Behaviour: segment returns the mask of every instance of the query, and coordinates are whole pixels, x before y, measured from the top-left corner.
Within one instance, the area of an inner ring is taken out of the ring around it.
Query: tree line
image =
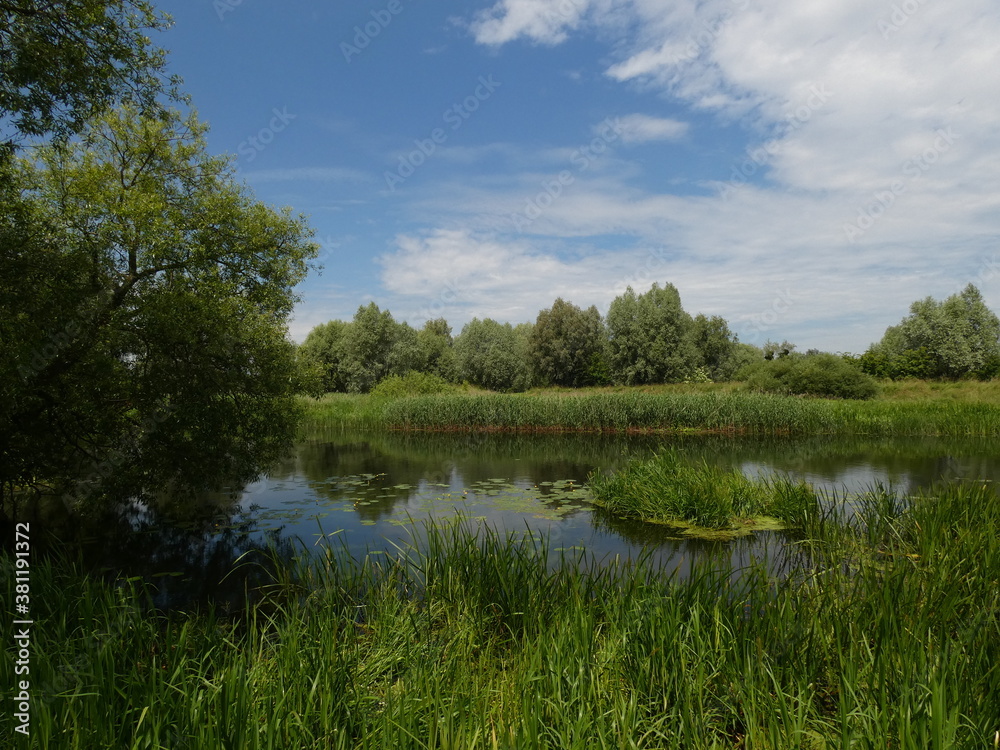
[[[856,397],[873,394],[875,388],[860,376],[883,378],[990,378],[1000,375],[1000,320],[988,309],[974,284],[940,303],[930,298],[914,302],[907,317],[861,355],[797,352],[794,343],[768,341],[761,347],[741,342],[722,316],[691,315],[683,309],[678,291],[672,284],[656,284],[641,294],[630,288],[611,302],[606,318],[593,305],[585,310],[559,297],[532,322],[515,325],[474,317],[456,336],[445,319],[428,320],[418,331],[372,302],[359,308],[351,321],[334,320],[314,328],[299,348],[303,387],[312,392],[367,393],[385,378],[414,372],[430,374],[451,383],[466,383],[500,392],[522,391],[534,386],[579,387],[610,384],[637,385],[665,383],[746,380],[761,390]]]
[[[369,392],[382,378],[414,372],[428,373],[453,383],[463,382],[501,392],[521,391],[536,385],[577,387],[617,383],[632,385],[698,380],[704,382],[730,379],[741,367],[766,356],[763,349],[739,342],[722,316],[689,315],[683,308],[678,290],[670,284],[655,284],[643,294],[630,288],[611,303],[606,318],[593,306],[583,309],[559,297],[532,322],[513,325],[488,318],[469,321],[456,336],[444,318],[427,321],[419,331],[372,303],[359,307],[352,321],[331,321],[313,328],[298,351],[309,382],[316,391]]]

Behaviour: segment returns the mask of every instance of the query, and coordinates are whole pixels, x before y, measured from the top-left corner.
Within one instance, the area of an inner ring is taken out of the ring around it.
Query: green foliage
[[[453,346],[453,341],[450,327],[444,318],[425,321],[425,325],[417,334],[419,353],[419,361],[417,369],[437,376],[449,382],[456,382],[459,376],[458,371],[458,365]]]
[[[367,393],[381,380],[391,375],[401,375],[419,368],[427,361],[419,334],[405,322],[397,323],[388,310],[382,311],[374,302],[364,306],[360,306],[351,322],[333,321],[317,326],[311,331],[302,345],[303,357],[314,367],[321,371],[321,385],[325,392]]]
[[[529,349],[533,368],[542,382],[560,386],[575,387],[595,384],[596,380],[601,378],[601,361],[606,345],[606,335],[599,311],[593,305],[585,311],[558,297],[551,308],[543,310],[538,314],[529,342]]]
[[[31,0],[12,0],[0,6],[0,113],[14,129],[7,137],[38,136],[50,133],[60,137],[80,132],[89,119],[127,101],[149,113],[158,112],[157,97],[163,91],[165,61],[163,51],[151,45],[147,32],[168,28],[169,19],[155,11],[150,3],[130,0],[80,0],[43,3]]]
[[[129,495],[147,490],[198,485],[253,476],[261,464],[282,454],[295,431],[295,347],[286,339],[286,322],[296,300],[293,290],[316,251],[303,220],[262,205],[234,180],[227,159],[207,156],[200,122],[173,113],[163,120],[149,120],[128,109],[98,120],[78,140],[59,146],[41,146],[7,166],[2,188],[8,192],[0,218],[0,328],[5,356],[0,364],[0,487],[21,485],[83,498],[104,494]]]
[[[876,395],[878,389],[875,382],[852,363],[836,355],[820,353],[802,356],[786,356],[761,362],[744,369],[742,373],[749,389],[761,392],[788,395],[807,395],[851,399],[868,399]]]
[[[780,358],[789,357],[796,349],[796,345],[784,340],[780,343],[769,340],[762,347],[763,356],[765,360],[769,361]]]
[[[889,349],[878,345],[874,345],[857,358],[857,365],[862,371],[875,377],[895,380],[908,378],[927,379],[935,377],[938,368],[933,354],[924,346],[913,349],[903,349],[894,354],[888,353]]]
[[[878,488],[807,519],[808,554],[787,554],[779,577],[730,545],[712,545],[721,553],[665,571],[643,558],[599,566],[584,555],[556,554],[546,540],[471,523],[427,523],[396,555],[372,554],[356,561],[334,546],[311,558],[280,566],[263,604],[235,623],[211,612],[160,614],[145,607],[144,591],[41,561],[32,567],[33,614],[46,626],[32,629],[32,685],[49,686],[59,699],[31,702],[31,734],[38,747],[299,748],[642,748],[795,748],[799,747],[992,748],[1000,699],[1000,536],[1000,497],[979,483],[955,485],[905,499]],[[14,597],[13,560],[0,558],[5,601]],[[4,684],[14,684],[12,657],[0,663]]]
[[[801,523],[818,512],[818,496],[804,483],[782,478],[750,479],[737,470],[725,470],[705,463],[695,464],[685,462],[676,450],[666,450],[646,459],[632,461],[610,476],[597,471],[590,476],[588,482],[598,504],[618,516],[662,523],[689,522],[701,528],[749,532],[766,517],[792,524]]]
[[[731,332],[725,319],[720,316],[707,317],[699,313],[693,320],[692,331],[692,341],[698,353],[698,368],[713,382],[729,381],[743,363],[742,352],[739,348],[737,337]]]
[[[318,382],[316,386],[320,393],[347,390],[346,378],[340,367],[340,362],[344,358],[345,336],[350,324],[343,321],[335,320],[317,326],[310,331],[300,348],[301,357],[303,361]]]
[[[671,283],[661,288],[655,282],[648,292],[638,295],[630,288],[612,302],[607,315],[607,324],[610,338],[609,360],[614,379],[618,382],[629,385],[655,383],[681,382],[690,375],[699,362],[699,353],[692,339],[694,322],[683,309],[678,291]]]
[[[988,378],[997,375],[1000,358],[1000,319],[986,306],[978,289],[970,283],[961,293],[952,295],[943,302],[937,302],[931,297],[912,303],[909,315],[897,326],[888,328],[881,341],[874,345],[861,357],[860,365],[870,374],[894,379],[908,377],[937,377],[954,378],[969,377]]]
[[[349,393],[368,393],[379,381],[390,374],[406,372],[410,369],[416,354],[416,335],[412,328],[396,323],[388,310],[383,311],[373,302],[358,309],[350,326],[345,329],[341,361],[337,364]]]
[[[443,393],[453,390],[454,386],[435,374],[412,371],[404,375],[390,375],[377,384],[371,391],[372,396],[378,398],[399,398],[409,396]]]
[[[530,327],[519,326],[517,331],[508,323],[502,324],[488,318],[484,320],[474,318],[463,329],[454,346],[461,378],[475,385],[491,390],[503,392],[527,390],[531,381],[527,355],[527,337]]]

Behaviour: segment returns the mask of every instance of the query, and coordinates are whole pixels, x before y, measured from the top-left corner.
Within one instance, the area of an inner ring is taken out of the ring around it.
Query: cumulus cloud
[[[597,249],[609,235],[636,248],[664,242],[678,260],[663,269],[680,289],[740,323],[769,310],[777,289],[790,285],[804,302],[783,312],[783,320],[831,348],[862,347],[900,317],[915,296],[951,294],[966,280],[978,283],[990,305],[1000,306],[1000,271],[993,271],[1000,228],[1000,66],[1000,16],[993,0],[873,2],[869,0],[682,0],[595,0],[569,3],[561,14],[557,0],[503,0],[477,18],[471,29],[480,43],[497,46],[520,38],[555,45],[578,33],[610,41],[605,76],[640,93],[657,94],[701,117],[708,115],[724,125],[738,121],[746,133],[746,152],[721,168],[724,177],[703,185],[708,195],[644,191],[624,171],[581,174],[525,229],[511,233],[503,215],[532,200],[538,188],[495,184],[453,195],[451,207],[438,206],[440,222],[473,230],[486,226],[520,246],[529,238],[550,242],[584,237]],[[637,114],[622,118],[625,143],[681,138],[685,123]],[[594,249],[580,260],[565,259],[560,278],[575,278],[574,264],[614,275],[616,253]]]
[[[588,4],[587,0],[501,0],[490,9],[483,11],[477,15],[471,27],[477,41],[482,44],[497,45],[506,43],[523,36],[535,42],[545,44],[558,44],[566,39],[568,30],[576,28]]]

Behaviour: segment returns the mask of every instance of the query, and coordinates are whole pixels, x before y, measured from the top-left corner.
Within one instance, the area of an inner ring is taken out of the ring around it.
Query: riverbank
[[[467,431],[471,430],[683,433],[687,432],[753,435],[991,436],[1000,436],[1000,382],[923,383],[919,382],[884,383],[882,394],[874,400],[858,401],[778,396],[748,392],[733,384],[723,384],[591,389],[542,389],[522,394],[505,394],[456,392],[385,399],[369,396],[330,394],[318,399],[302,398],[307,424],[335,424],[347,427],[376,427],[399,430]]]
[[[579,556],[554,566],[547,543],[466,523],[426,525],[420,543],[392,559],[382,554],[354,561],[334,545],[314,561],[282,566],[260,605],[239,621],[195,612],[158,615],[132,582],[105,583],[65,565],[42,562],[32,569],[31,734],[40,747],[440,748],[671,748],[992,747],[1000,708],[1000,548],[1000,501],[987,485],[965,483],[903,503],[883,493],[862,507],[851,526],[835,509],[811,520],[797,538],[802,554],[788,577],[776,583],[761,569],[735,571],[710,563],[696,565],[688,579],[666,578],[645,562],[598,566]],[[13,561],[2,558],[7,596],[13,597]],[[13,685],[13,660],[9,653],[3,661],[4,680]]]

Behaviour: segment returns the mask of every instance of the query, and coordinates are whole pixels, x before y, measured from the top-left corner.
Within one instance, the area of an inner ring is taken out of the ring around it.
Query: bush
[[[755,391],[788,395],[809,395],[849,399],[867,399],[873,397],[878,391],[875,381],[846,359],[830,354],[815,354],[806,356],[789,356],[757,363],[742,371],[748,388]]]
[[[453,390],[452,386],[442,378],[436,375],[414,371],[410,371],[405,375],[391,375],[380,381],[371,391],[371,396],[386,398],[399,398],[409,396],[441,393]]]

